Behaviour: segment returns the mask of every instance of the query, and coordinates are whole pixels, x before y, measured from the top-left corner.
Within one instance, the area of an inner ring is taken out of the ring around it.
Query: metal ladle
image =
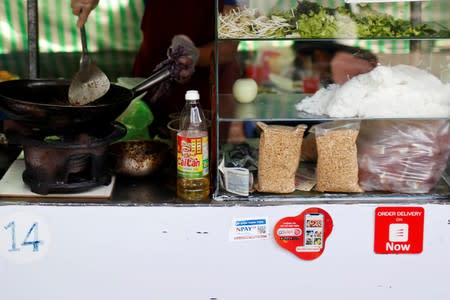
[[[70,104],[75,105],[84,105],[94,101],[106,94],[110,87],[110,82],[106,74],[97,67],[92,61],[88,55],[85,26],[83,25],[80,29],[82,48],[82,53],[80,61],[80,68],[73,78],[69,88],[68,96]]]

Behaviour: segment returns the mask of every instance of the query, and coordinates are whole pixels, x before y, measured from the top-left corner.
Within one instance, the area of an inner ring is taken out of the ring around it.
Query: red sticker
[[[320,256],[324,250],[326,240],[331,233],[333,226],[332,220],[329,214],[325,211],[319,208],[309,208],[297,216],[284,218],[278,221],[274,229],[274,236],[277,243],[282,247],[304,260],[312,260]]]
[[[423,249],[424,214],[424,209],[421,207],[378,207],[375,212],[375,231],[374,252],[380,254],[414,254],[421,253]]]

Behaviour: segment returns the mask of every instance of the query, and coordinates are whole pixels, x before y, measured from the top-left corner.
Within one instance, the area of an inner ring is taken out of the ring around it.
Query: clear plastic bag
[[[366,191],[381,191],[407,193],[428,193],[439,181],[447,165],[450,153],[450,120],[368,120],[361,123],[360,135],[357,141],[360,185]]]
[[[333,121],[316,125],[312,128],[314,129],[318,155],[317,160],[317,170],[316,168],[317,179],[316,190],[323,192],[338,192],[357,193],[363,191],[358,184],[358,169],[356,141],[358,136],[360,123],[357,121]]]
[[[290,193],[295,191],[295,175],[300,162],[301,152],[301,147],[303,136],[306,126],[301,124],[295,127],[279,125],[268,125],[262,122],[257,122],[257,124],[262,130],[259,143],[258,174],[258,181],[257,190],[261,192],[278,193]]]
[[[301,159],[302,161],[311,162],[316,162],[317,160],[317,146],[315,136],[316,135],[312,132],[311,132],[303,138],[301,153]]]

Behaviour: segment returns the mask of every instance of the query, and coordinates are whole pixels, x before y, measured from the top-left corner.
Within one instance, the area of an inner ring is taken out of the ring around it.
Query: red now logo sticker
[[[423,249],[424,214],[424,209],[421,207],[378,207],[375,211],[375,224],[374,247],[375,253],[382,254],[414,254],[421,253]]]

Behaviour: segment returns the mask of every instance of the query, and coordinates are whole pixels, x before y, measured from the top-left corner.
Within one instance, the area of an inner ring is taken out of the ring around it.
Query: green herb
[[[448,37],[449,30],[436,31],[429,25],[425,23],[416,25],[409,21],[395,18],[389,15],[380,13],[370,9],[366,6],[361,6],[361,11],[359,15],[354,14],[351,10],[344,6],[339,7],[335,9],[326,8],[317,4],[304,1],[299,3],[297,10],[297,24],[298,32],[302,38],[334,38],[338,37],[345,38],[357,37],[362,38],[399,38],[432,36],[437,37]]]

